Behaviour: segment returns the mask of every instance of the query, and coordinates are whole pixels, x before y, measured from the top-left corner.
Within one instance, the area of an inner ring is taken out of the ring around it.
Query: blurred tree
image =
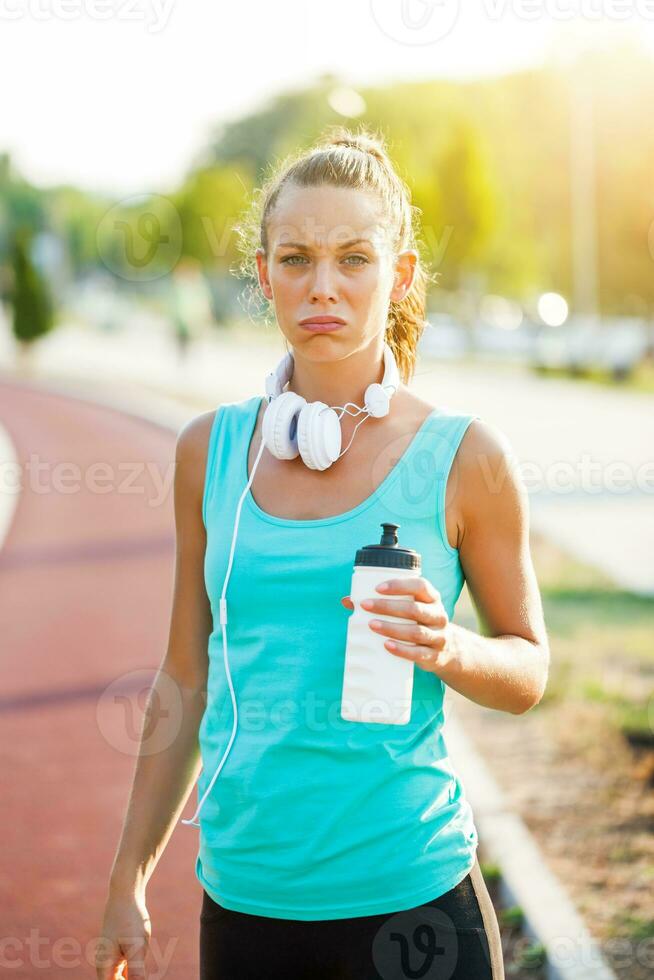
[[[18,343],[19,356],[25,366],[29,361],[29,349],[33,341],[47,333],[52,328],[54,321],[54,311],[46,283],[39,273],[31,257],[30,248],[32,238],[28,229],[20,228],[15,231],[12,244],[12,260],[13,280],[10,290],[10,308],[12,312],[12,326],[14,335]]]
[[[71,271],[74,276],[78,277],[90,272],[97,266],[98,255],[96,241],[96,234],[103,216],[112,205],[111,200],[68,186],[62,186],[47,192],[48,208],[52,227],[66,244]]]
[[[231,166],[222,165],[203,169],[191,174],[173,199],[183,228],[183,255],[198,260],[204,267],[218,271],[227,271],[231,263],[237,258],[236,237],[233,233],[233,226],[251,190],[252,180],[250,172],[238,164]]]
[[[13,236],[17,227],[25,227],[39,232],[46,226],[46,208],[42,193],[24,181],[15,171],[9,153],[1,153],[0,158],[0,297],[5,303],[10,301],[10,288],[12,280],[11,261]]]
[[[443,253],[440,266],[444,287],[457,288],[462,284],[466,275],[472,268],[481,266],[480,259],[494,221],[494,198],[489,178],[489,172],[482,155],[479,137],[473,126],[463,119],[455,124],[450,144],[439,163],[437,173],[440,193],[439,214],[441,229],[450,233]]]
[[[595,81],[595,154],[597,177],[598,266],[600,305],[605,314],[654,315],[654,185],[651,180],[654,169],[654,125],[647,107],[654,99],[654,61],[632,45],[616,47],[601,56],[592,53],[586,56]]]
[[[329,94],[339,83],[338,76],[326,72],[310,86],[277,95],[258,111],[218,126],[208,148],[202,155],[200,166],[231,166],[238,164],[245,167],[250,174],[250,180],[259,181],[272,162],[312,140],[329,123],[342,122],[343,118],[330,106],[328,99]]]

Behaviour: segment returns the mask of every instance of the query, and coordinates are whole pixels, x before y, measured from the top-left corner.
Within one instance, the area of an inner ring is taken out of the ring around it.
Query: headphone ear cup
[[[376,418],[382,418],[389,414],[390,406],[390,399],[389,395],[379,383],[373,383],[367,389],[365,395],[365,406],[370,415]]]
[[[335,411],[324,403],[318,401],[306,404],[299,414],[297,429],[299,451],[305,465],[314,470],[326,470],[340,455],[342,436],[339,418]]]
[[[269,403],[264,414],[262,426],[262,438],[267,448],[273,456],[279,459],[295,459],[299,453],[297,433],[298,416],[307,404],[305,399],[294,392],[284,392]]]

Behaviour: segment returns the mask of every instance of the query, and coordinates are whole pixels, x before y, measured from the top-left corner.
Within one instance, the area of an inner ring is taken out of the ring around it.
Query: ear
[[[262,248],[258,248],[255,255],[256,259],[259,281],[259,285],[265,297],[272,302],[273,295],[268,276],[268,265],[266,255]]]
[[[390,298],[393,302],[401,302],[405,297],[409,291],[413,282],[418,258],[418,254],[416,250],[405,250],[399,254],[396,260],[394,271],[393,287],[391,291]]]

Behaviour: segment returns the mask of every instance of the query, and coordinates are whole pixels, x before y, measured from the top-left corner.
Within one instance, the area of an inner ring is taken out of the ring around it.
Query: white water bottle
[[[356,552],[350,595],[354,609],[348,621],[347,638],[341,706],[341,715],[344,720],[403,725],[410,721],[414,670],[414,661],[392,654],[383,644],[389,637],[374,632],[369,626],[370,619],[376,618],[394,623],[414,624],[414,620],[394,616],[390,617],[363,609],[359,603],[366,598],[386,598],[391,601],[402,601],[403,596],[386,596],[375,590],[378,584],[391,578],[416,577],[421,574],[421,556],[416,551],[398,546],[397,531],[399,524],[382,523],[383,533],[380,544],[365,546]]]

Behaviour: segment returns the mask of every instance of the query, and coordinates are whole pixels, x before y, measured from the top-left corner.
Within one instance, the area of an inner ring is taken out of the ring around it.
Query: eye
[[[284,264],[288,264],[292,266],[299,264],[292,260],[299,259],[301,264],[307,257],[297,254],[284,257],[281,261]],[[368,260],[367,257],[359,254],[354,254],[346,257],[344,260],[348,264],[350,259],[358,260],[353,264],[358,265],[367,264]]]

